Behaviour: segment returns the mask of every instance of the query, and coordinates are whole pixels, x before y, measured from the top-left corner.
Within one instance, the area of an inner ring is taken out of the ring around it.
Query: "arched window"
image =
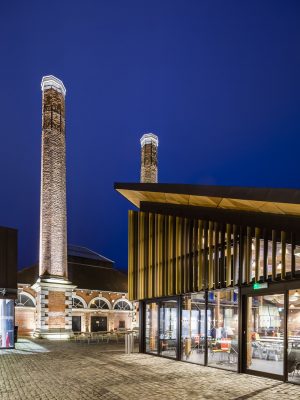
[[[76,309],[85,308],[84,304],[82,300],[76,297],[73,297],[72,300],[72,308],[78,308]]]
[[[132,309],[131,303],[128,300],[124,299],[120,299],[115,302],[114,307],[115,310],[128,311]]]
[[[15,305],[18,307],[35,307],[35,302],[33,296],[30,295],[26,293],[22,292],[18,294],[18,298],[15,301]]]
[[[94,298],[96,299],[92,299],[89,306],[90,308],[97,309],[107,310],[111,308],[110,305],[109,301],[103,298]]]

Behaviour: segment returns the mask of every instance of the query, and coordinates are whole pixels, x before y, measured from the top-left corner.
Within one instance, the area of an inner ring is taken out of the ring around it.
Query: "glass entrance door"
[[[147,353],[151,353],[156,354],[158,353],[158,303],[156,302],[151,302],[153,303],[148,303],[147,302],[145,312],[146,310],[145,321],[145,349]]]
[[[284,372],[284,324],[285,326],[284,315],[285,311],[284,306],[284,294],[267,294],[269,295],[249,296],[247,300],[247,318],[246,341],[246,370],[253,371],[283,376]]]
[[[181,321],[181,360],[204,365],[205,361],[205,342],[206,338],[205,331],[205,318],[206,314],[205,305],[205,292],[197,293],[185,295],[182,300]]]
[[[145,315],[144,348],[146,353],[156,354],[162,356],[173,358],[177,358],[178,338],[178,300],[173,298],[169,298],[167,299],[161,299],[151,302],[147,302],[145,305]]]
[[[177,300],[167,300],[160,303],[160,323],[159,332],[160,350],[160,354],[167,357],[176,358],[177,356],[177,309],[178,307]]]

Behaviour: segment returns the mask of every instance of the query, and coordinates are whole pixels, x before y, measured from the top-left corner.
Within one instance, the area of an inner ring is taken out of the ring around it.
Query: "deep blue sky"
[[[112,188],[115,181],[138,181],[140,164],[139,139],[143,132],[152,131],[159,135],[159,182],[166,182],[253,186],[290,187],[300,188],[300,1],[276,0],[227,1],[201,0],[75,1],[12,1],[0,3],[0,112],[1,118],[0,173],[1,185],[0,208],[0,225],[19,228],[19,266],[23,267],[36,261],[38,256],[40,178],[41,98],[40,82],[43,75],[53,74],[62,79],[67,89],[67,165],[68,233],[69,243],[84,245],[114,259],[119,267],[127,267],[127,211],[130,205]]]

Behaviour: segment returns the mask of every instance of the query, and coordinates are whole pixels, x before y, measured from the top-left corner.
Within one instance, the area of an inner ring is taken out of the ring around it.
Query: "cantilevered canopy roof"
[[[115,189],[139,209],[141,202],[162,203],[189,206],[208,207],[240,211],[255,212],[300,216],[300,189],[282,189],[243,187],[215,186],[179,184],[145,183],[115,183]]]

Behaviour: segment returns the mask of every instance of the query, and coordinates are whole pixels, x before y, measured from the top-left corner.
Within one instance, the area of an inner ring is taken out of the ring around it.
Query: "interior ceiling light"
[[[289,300],[290,302],[294,302],[299,300],[300,295],[297,289],[296,292],[289,296]]]
[[[294,251],[294,255],[296,256],[300,256],[300,247],[297,246]]]

